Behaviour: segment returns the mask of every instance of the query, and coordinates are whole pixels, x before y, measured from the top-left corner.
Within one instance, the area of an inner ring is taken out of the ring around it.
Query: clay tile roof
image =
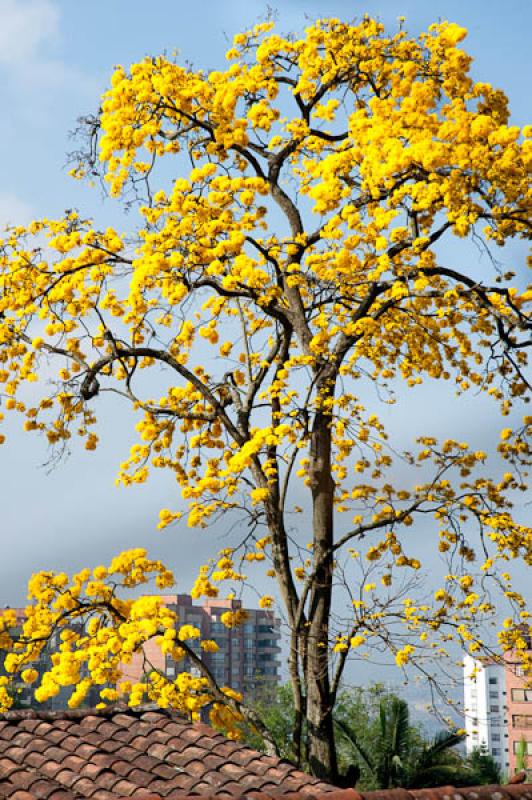
[[[324,792],[334,793],[335,787],[297,770],[290,764],[279,759],[272,759],[238,743],[234,743],[204,724],[192,724],[183,717],[165,710],[109,708],[100,710],[55,712],[29,711],[13,711],[0,717],[0,798],[12,800],[81,800],[116,800],[120,798],[179,798],[202,795],[220,798],[257,794],[291,794],[308,800]]]
[[[353,789],[341,789],[297,770],[288,762],[261,754],[243,745],[230,741],[204,724],[193,724],[181,716],[165,710],[109,708],[100,710],[55,712],[23,711],[10,712],[0,717],[0,800],[124,800],[129,797],[150,800],[299,800],[532,800],[532,786],[524,784],[457,789],[451,786],[412,791],[400,790],[360,793]]]

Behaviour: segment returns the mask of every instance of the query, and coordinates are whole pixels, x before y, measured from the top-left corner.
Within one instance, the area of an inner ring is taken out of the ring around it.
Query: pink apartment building
[[[209,599],[198,605],[194,604],[191,597],[186,594],[162,596],[162,600],[178,614],[178,625],[190,624],[200,629],[202,639],[211,639],[217,642],[219,649],[215,654],[202,652],[194,639],[187,643],[199,652],[219,685],[227,685],[238,691],[249,694],[268,686],[276,685],[280,679],[280,623],[271,610],[259,609],[247,609],[247,620],[235,629],[228,629],[221,621],[222,613],[243,608],[240,600]],[[152,667],[162,671],[171,678],[181,671],[195,672],[197,668],[186,658],[176,663],[169,657],[163,654],[155,641],[151,640],[143,647],[146,658],[136,653],[129,664],[123,664],[123,680],[138,681],[142,679],[148,660]],[[56,633],[34,665],[40,674],[49,669],[51,653],[60,645],[60,634]],[[41,707],[53,709],[65,708],[73,687],[66,687],[55,697]],[[16,687],[19,701],[28,705],[34,705],[33,688],[19,681]],[[87,700],[87,705],[94,705],[100,701],[98,687],[93,687]],[[25,614],[24,608],[15,609],[17,616],[17,624],[22,625]],[[0,652],[0,674],[3,667],[3,659]]]
[[[201,639],[213,639],[220,648],[217,653],[206,653],[199,650],[199,644],[192,639],[187,643],[197,649],[219,685],[227,685],[236,690],[247,694],[255,692],[264,686],[277,684],[280,679],[280,665],[278,660],[280,652],[280,623],[272,611],[263,609],[245,609],[248,615],[244,624],[229,630],[221,621],[222,614],[227,611],[234,611],[242,608],[241,600],[207,599],[198,605],[194,604],[191,597],[186,594],[161,596],[167,606],[178,614],[178,626],[189,624],[201,629]],[[196,667],[186,658],[176,663],[169,656],[165,656],[154,642],[149,642],[144,649],[145,654],[152,665],[171,678],[181,671],[195,672]],[[145,669],[143,655],[135,655],[130,664],[123,666],[124,680],[140,680]]]
[[[515,774],[517,754],[522,747],[525,751],[526,766],[528,774],[532,777],[532,684],[529,676],[528,681],[523,674],[522,664],[516,660],[515,654],[510,653],[505,657],[506,665],[505,671],[507,700],[508,739],[510,770],[510,775]]]

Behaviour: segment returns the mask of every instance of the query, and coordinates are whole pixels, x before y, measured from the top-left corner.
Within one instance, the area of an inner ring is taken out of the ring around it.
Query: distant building
[[[505,655],[506,666],[505,670],[508,713],[508,737],[510,774],[514,774],[516,770],[518,754],[520,750],[524,750],[525,760],[525,766],[527,770],[529,779],[532,778],[532,687],[530,678],[526,679],[523,673],[523,666],[517,659],[514,653],[510,652]],[[530,641],[528,645],[530,650]]]
[[[35,686],[39,684],[43,674],[52,667],[51,657],[52,653],[58,650],[61,643],[60,632],[55,632],[45,646],[36,660],[26,665],[37,671],[39,677],[33,686],[25,683],[17,675],[11,690],[15,708],[37,707],[43,710],[64,710],[67,706],[68,700],[72,692],[73,687],[61,687],[58,694],[46,701],[39,703],[35,700],[34,695]],[[25,620],[25,608],[10,608],[16,615],[16,627],[10,631],[15,636],[22,632],[22,626]],[[94,706],[100,702],[99,692],[101,687],[92,687],[89,691],[85,700],[82,705],[86,707]],[[0,674],[6,674],[4,667],[5,652],[0,651]],[[83,627],[79,624],[73,624],[69,627],[73,630],[81,631]]]
[[[485,658],[475,659],[469,655],[464,658],[464,702],[466,741],[466,752],[469,754],[478,749],[489,752],[504,773],[508,773],[510,768],[510,760],[508,726],[508,699],[506,685],[505,666],[499,662]]]
[[[260,609],[246,609],[247,619],[243,624],[233,629],[228,629],[221,621],[222,614],[227,611],[234,611],[243,608],[240,600],[208,599],[200,605],[194,605],[191,596],[184,594],[161,597],[167,606],[178,614],[178,626],[189,624],[200,629],[202,639],[211,639],[217,642],[219,649],[215,654],[201,651],[197,640],[189,640],[188,644],[199,654],[220,686],[228,686],[248,695],[263,687],[278,684],[280,679],[280,623],[272,611]],[[123,679],[137,681],[141,680],[148,664],[164,673],[170,678],[183,671],[199,674],[197,667],[186,658],[176,663],[162,652],[155,640],[150,640],[144,647],[144,655],[135,653],[130,664],[123,664]],[[56,710],[65,709],[73,687],[65,687],[54,697],[42,704],[37,704],[33,695],[35,687],[25,684],[19,678],[14,687],[16,706],[38,706],[43,709]],[[51,667],[51,655],[61,644],[59,631],[51,639],[41,653],[39,659],[30,665],[38,671],[39,677]],[[92,706],[100,702],[99,692],[102,687],[92,687],[83,706]],[[24,608],[16,608],[17,629],[22,628],[25,612]],[[3,674],[3,657],[0,652],[0,674]]]
[[[241,600],[207,599],[199,605],[194,604],[189,594],[163,595],[164,603],[178,615],[178,626],[189,624],[201,630],[201,638],[214,640],[220,646],[217,653],[206,653],[199,650],[199,643],[189,639],[188,644],[197,651],[219,685],[226,686],[248,695],[265,686],[278,684],[280,679],[280,623],[272,611],[263,609],[245,609],[248,616],[243,624],[233,629],[227,628],[221,621],[221,616],[227,611],[234,611],[242,608]],[[170,678],[183,671],[194,672],[198,669],[186,658],[176,663],[172,658],[163,654],[155,642],[149,642],[144,649],[144,655],[152,666],[162,671]],[[140,654],[136,654],[129,665],[123,665],[124,680],[140,680],[145,668],[145,658]]]
[[[484,658],[475,659],[467,655],[464,661],[464,699],[466,742],[466,749],[469,754],[475,749],[487,749],[505,773],[512,776],[518,767],[518,755],[522,751],[529,778],[532,777],[532,686],[525,676],[521,662],[517,658],[514,651],[504,655],[504,661]],[[531,653],[531,644],[529,640],[528,645]]]

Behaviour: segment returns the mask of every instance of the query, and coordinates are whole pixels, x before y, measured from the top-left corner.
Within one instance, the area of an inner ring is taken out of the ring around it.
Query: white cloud
[[[38,127],[47,121],[51,123],[55,122],[58,98],[64,106],[66,92],[89,98],[98,90],[95,81],[71,64],[65,62],[58,54],[62,40],[60,7],[56,0],[0,0],[0,100],[10,108],[11,122],[14,126],[27,123]],[[73,118],[86,109],[77,107]],[[3,145],[0,136],[0,150]]]
[[[35,213],[31,206],[23,200],[12,193],[0,191],[0,234],[6,225],[22,225],[26,224],[34,218]]]
[[[0,0],[0,64],[7,66],[16,66],[38,59],[42,45],[49,41],[53,41],[58,34],[59,26],[59,15],[58,10],[52,0]]]

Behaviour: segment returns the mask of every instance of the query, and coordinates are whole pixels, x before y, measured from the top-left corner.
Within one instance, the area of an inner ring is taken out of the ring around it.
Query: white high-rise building
[[[477,659],[467,655],[464,660],[464,704],[466,739],[466,750],[468,754],[477,749],[484,749],[491,754],[503,772],[509,774],[508,723],[505,670],[503,665],[485,658]]]

